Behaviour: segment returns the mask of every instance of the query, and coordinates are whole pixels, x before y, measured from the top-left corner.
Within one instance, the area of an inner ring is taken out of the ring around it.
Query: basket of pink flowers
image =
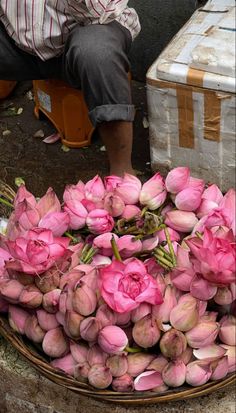
[[[106,401],[128,404],[150,403],[191,398],[211,392],[235,382],[235,300],[236,296],[235,273],[235,191],[231,188],[224,196],[218,187],[191,176],[188,167],[179,167],[170,171],[165,180],[158,172],[143,185],[137,177],[126,174],[123,179],[112,175],[102,179],[98,176],[87,182],[66,186],[61,203],[51,188],[39,200],[21,184],[16,194],[6,186],[1,192],[1,201],[12,210],[9,219],[1,219],[0,270],[0,332],[34,367],[51,380],[76,392]]]

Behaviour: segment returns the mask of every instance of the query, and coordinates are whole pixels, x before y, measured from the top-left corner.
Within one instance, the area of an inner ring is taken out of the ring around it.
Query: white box
[[[150,68],[147,74],[147,90],[150,136],[151,164],[154,171],[158,169],[170,169],[177,166],[190,166],[192,175],[217,184],[225,191],[230,187],[235,186],[235,110],[236,106],[235,89],[235,4],[234,0],[211,0],[202,8],[197,10],[188,22],[175,37]]]

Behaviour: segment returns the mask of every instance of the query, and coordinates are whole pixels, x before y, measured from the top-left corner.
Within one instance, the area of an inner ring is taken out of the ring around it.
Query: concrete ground
[[[108,165],[106,152],[101,151],[102,143],[95,132],[91,146],[78,149],[72,149],[68,152],[64,152],[60,141],[53,144],[46,144],[42,142],[43,139],[33,137],[38,130],[43,130],[45,137],[56,131],[47,119],[37,120],[33,114],[34,102],[28,98],[32,86],[30,82],[19,83],[9,98],[0,102],[0,178],[12,186],[16,177],[22,177],[25,181],[28,188],[37,196],[41,196],[49,186],[53,187],[57,194],[61,195],[66,184],[75,183],[80,179],[85,181],[90,179],[98,173],[103,176],[108,174]],[[133,100],[136,107],[136,117],[134,125],[134,138],[133,158],[134,168],[145,177],[150,175],[148,128],[143,127],[143,118],[147,115],[145,85],[141,83],[132,81]],[[23,108],[22,114],[15,116],[7,116],[9,111],[8,107]]]

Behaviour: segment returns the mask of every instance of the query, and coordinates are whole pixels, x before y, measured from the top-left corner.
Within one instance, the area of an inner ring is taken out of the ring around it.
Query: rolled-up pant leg
[[[38,57],[25,52],[16,46],[14,41],[10,37],[7,33],[2,23],[0,23],[0,80],[17,80],[21,81],[25,80],[44,79],[52,77],[61,77],[62,67],[62,57],[58,58],[54,58],[49,60],[45,62]]]
[[[105,25],[101,25],[77,26],[72,30],[66,43],[63,60],[64,60],[64,78],[73,86],[82,89],[89,111],[90,118],[94,126],[102,122],[119,121],[133,121],[134,117],[134,107],[131,100],[130,84],[128,79],[129,63],[127,55],[131,44],[131,36],[128,30],[115,21]]]

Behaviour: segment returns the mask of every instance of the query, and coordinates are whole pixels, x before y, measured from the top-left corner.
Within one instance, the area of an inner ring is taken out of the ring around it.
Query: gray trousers
[[[129,63],[127,55],[132,42],[130,32],[116,21],[105,25],[75,26],[69,35],[62,55],[44,62],[38,57],[25,52],[16,46],[13,40],[9,36],[0,22],[0,80],[28,80],[54,78],[63,79],[75,88],[81,89],[88,107],[90,118],[94,126],[102,122],[116,121],[134,121],[134,106],[132,105],[130,87],[127,74],[129,70]]]

